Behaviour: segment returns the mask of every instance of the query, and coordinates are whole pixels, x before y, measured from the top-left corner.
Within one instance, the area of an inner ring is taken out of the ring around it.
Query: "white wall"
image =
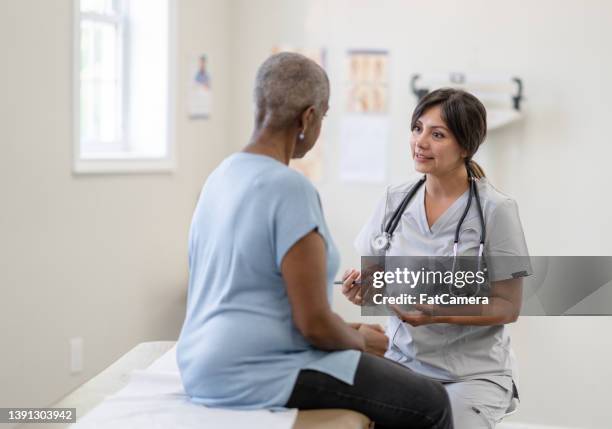
[[[0,220],[0,406],[46,406],[91,377],[139,342],[160,339],[176,339],[183,320],[187,273],[187,234],[192,211],[204,178],[231,149],[227,144],[230,79],[229,49],[229,3],[212,0],[181,0],[178,4],[178,23],[176,136],[178,167],[173,173],[99,176],[74,176],[72,172],[71,38],[72,20],[72,0],[2,0],[0,8]],[[189,67],[200,53],[208,53],[216,100],[210,121],[187,121],[186,117],[186,78]],[[85,367],[81,374],[69,375],[69,338],[84,337]]]
[[[327,48],[328,70],[332,84],[331,108],[324,125],[323,139],[328,157],[324,180],[318,184],[331,230],[343,256],[343,268],[359,264],[351,243],[385,186],[345,184],[338,181],[339,133],[345,94],[345,51],[350,48],[385,48],[390,50],[391,147],[388,167],[390,182],[399,182],[414,171],[408,153],[409,119],[415,104],[408,81],[412,73],[434,71],[497,72],[519,75],[525,82],[525,121],[491,133],[478,156],[494,184],[517,199],[531,252],[537,255],[612,255],[612,235],[606,227],[612,207],[608,187],[612,180],[612,141],[605,131],[612,109],[610,105],[612,64],[609,48],[612,3],[604,1],[562,2],[542,0],[536,2],[471,0],[456,1],[356,0],[236,0],[232,7],[232,65],[236,71],[234,77],[232,142],[241,147],[249,136],[252,121],[251,88],[256,68],[276,43]],[[609,360],[612,353],[612,317],[565,318],[525,317],[511,328],[520,365],[522,405],[514,420],[571,427],[598,428],[609,427],[608,389],[612,376]],[[337,294],[335,306],[344,317],[354,320],[359,313]]]

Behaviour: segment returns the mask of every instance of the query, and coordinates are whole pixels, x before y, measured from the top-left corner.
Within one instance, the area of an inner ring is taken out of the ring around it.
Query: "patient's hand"
[[[366,352],[374,354],[383,357],[387,349],[388,345],[388,337],[384,334],[384,330],[379,325],[361,324],[358,329],[359,331],[365,338]]]

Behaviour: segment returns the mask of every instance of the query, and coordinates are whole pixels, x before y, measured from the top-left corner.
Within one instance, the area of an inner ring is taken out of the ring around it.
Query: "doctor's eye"
[[[415,125],[414,127],[413,125],[412,132],[415,133],[419,133],[421,131],[421,127],[419,125]]]
[[[438,132],[434,132],[433,134],[432,132],[433,137],[439,139],[440,139],[444,138],[444,134]]]

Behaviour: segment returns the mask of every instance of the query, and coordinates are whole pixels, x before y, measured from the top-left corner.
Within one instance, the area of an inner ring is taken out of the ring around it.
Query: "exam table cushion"
[[[151,428],[151,421],[147,421],[152,412],[158,412],[161,405],[165,405],[165,416],[158,416],[172,419],[173,410],[177,411],[175,428],[188,429],[192,423],[201,423],[192,427],[201,427],[202,421],[197,420],[201,415],[203,419],[213,419],[216,424],[224,424],[227,428],[244,426],[245,421],[250,428],[260,426],[253,424],[254,420],[259,420],[263,426],[270,427],[301,429],[365,429],[371,425],[367,417],[357,412],[346,410],[318,410],[302,411],[292,410],[282,413],[270,413],[263,410],[250,412],[222,410],[213,410],[190,403],[182,390],[180,396],[175,393],[181,388],[175,356],[175,341],[159,341],[139,344],[99,374],[53,405],[55,407],[73,407],[77,409],[77,428],[104,427],[104,421],[108,422],[108,428],[120,428],[123,415],[129,416],[131,428],[135,428],[138,421],[147,422],[143,427]],[[147,396],[143,401],[142,392],[154,392],[155,388],[161,394],[155,397]],[[52,424],[46,425],[46,429],[56,429],[65,428],[69,425]],[[140,420],[136,411],[139,406],[141,410]],[[185,407],[194,414],[185,413]],[[231,421],[230,427],[223,423]],[[167,395],[165,401],[162,395]]]

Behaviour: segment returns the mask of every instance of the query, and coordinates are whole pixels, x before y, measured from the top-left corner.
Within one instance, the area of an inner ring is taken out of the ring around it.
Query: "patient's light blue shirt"
[[[329,352],[316,349],[308,343],[293,323],[291,309],[280,268],[284,255],[303,236],[316,229],[325,240],[327,255],[328,299],[331,299],[333,279],[338,269],[339,257],[325,222],[317,191],[305,177],[271,157],[247,153],[236,153],[225,159],[206,181],[193,216],[189,240],[189,260],[190,274],[186,317],[177,346],[177,360],[185,390],[194,402],[209,406],[247,409],[283,407],[289,398],[299,371],[308,368],[326,373],[351,385],[361,353],[355,350]]]

